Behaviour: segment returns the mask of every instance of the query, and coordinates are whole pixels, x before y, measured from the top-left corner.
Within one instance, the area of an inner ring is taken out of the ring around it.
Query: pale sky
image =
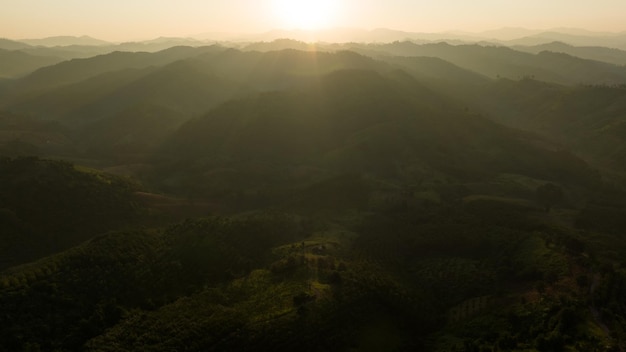
[[[102,39],[115,41],[149,39],[161,36],[191,36],[207,32],[250,33],[264,32],[274,29],[341,27],[366,29],[385,28],[417,32],[436,32],[452,30],[478,31],[508,27],[523,27],[533,29],[546,29],[558,27],[574,27],[597,31],[626,32],[626,0],[333,0],[300,1],[296,0],[0,0],[0,37],[15,39],[37,38],[61,35],[87,35]]]

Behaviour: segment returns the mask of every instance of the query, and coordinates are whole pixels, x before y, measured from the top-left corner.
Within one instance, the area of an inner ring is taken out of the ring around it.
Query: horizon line
[[[330,32],[350,31],[357,32],[370,33],[378,31],[385,31],[403,33],[410,35],[479,35],[495,34],[499,31],[507,31],[515,30],[520,31],[535,32],[512,37],[504,40],[514,40],[532,36],[548,32],[553,32],[562,34],[583,36],[587,34],[591,36],[617,36],[626,34],[626,30],[618,31],[610,31],[592,30],[581,27],[564,27],[534,28],[514,26],[497,28],[477,31],[458,29],[453,29],[429,32],[425,31],[410,31],[386,27],[380,27],[368,29],[356,27],[347,27],[338,26],[326,28],[314,29],[290,28],[275,28],[263,31],[255,32],[209,31],[194,34],[180,35],[156,34],[150,37],[117,40],[105,39],[101,37],[88,34],[56,34],[47,36],[20,38],[5,36],[0,37],[0,38],[19,42],[24,41],[33,41],[51,39],[72,38],[79,39],[83,38],[101,41],[110,44],[118,44],[142,42],[160,39],[193,39],[201,41],[205,40],[222,41],[248,41],[252,38],[243,38],[248,37],[269,35],[278,32],[305,34],[330,34]],[[206,38],[211,35],[221,36],[222,39],[216,39]],[[562,31],[577,31],[582,33],[576,34],[566,33]],[[482,37],[477,39],[498,39],[496,38]],[[231,37],[228,39],[223,39],[225,37]]]

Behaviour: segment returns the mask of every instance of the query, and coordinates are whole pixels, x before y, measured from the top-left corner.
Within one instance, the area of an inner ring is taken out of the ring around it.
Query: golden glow
[[[291,29],[295,28],[299,29],[312,30],[325,28],[333,25],[333,21],[338,13],[338,0],[274,0],[273,8],[275,16],[282,26],[286,26]]]

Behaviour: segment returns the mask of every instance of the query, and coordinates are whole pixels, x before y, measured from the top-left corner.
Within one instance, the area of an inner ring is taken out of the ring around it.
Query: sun
[[[278,21],[280,21],[282,26],[293,28],[309,30],[315,30],[325,28],[332,25],[333,20],[338,11],[338,0],[274,0],[273,9],[275,15]]]

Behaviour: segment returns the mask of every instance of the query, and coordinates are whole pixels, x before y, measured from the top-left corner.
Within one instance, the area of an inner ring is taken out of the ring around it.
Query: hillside
[[[74,131],[77,148],[97,149],[104,151],[122,144],[134,144],[129,149],[142,153],[162,140],[165,135],[171,132],[183,122],[200,115],[223,102],[255,92],[290,88],[296,86],[310,84],[320,75],[342,68],[360,68],[389,70],[386,64],[352,53],[309,53],[290,50],[266,53],[227,50],[219,47],[191,48],[179,47],[156,53],[116,53],[90,59],[74,60],[36,72],[14,83],[4,96],[8,111],[41,119],[58,121]],[[58,87],[63,80],[71,80],[69,76],[60,77],[65,71],[71,71],[79,81]],[[112,126],[123,120],[128,129],[121,129]],[[108,70],[101,66],[102,61],[106,63]]]
[[[506,80],[501,80],[484,91],[472,96],[473,103],[499,122],[539,133],[568,146],[572,150],[606,170],[616,170],[623,173],[624,143],[623,127],[626,104],[626,90],[622,87],[591,86],[577,87],[567,87],[548,84],[534,80],[524,80],[517,82]]]
[[[596,33],[584,31],[580,32],[559,31],[558,29],[553,31],[547,31],[507,41],[507,45],[536,45],[547,44],[553,42],[561,42],[580,47],[591,46],[601,46],[607,48],[616,48],[622,50],[626,50],[626,35],[623,33]]]
[[[444,42],[433,44],[424,44],[420,45],[409,42],[396,42],[387,44],[349,45],[352,50],[370,55],[413,56],[423,56],[440,58],[463,68],[474,71],[491,78],[501,77],[512,79],[519,79],[523,77],[533,77],[539,80],[569,85],[574,84],[626,84],[626,68],[602,62],[582,59],[578,57],[544,51],[537,54],[531,54],[518,51],[501,46],[463,45],[451,45]]]
[[[132,68],[136,69],[162,65],[209,51],[222,50],[218,47],[193,48],[189,47],[174,47],[156,53],[138,52],[115,52],[82,59],[75,59],[39,69],[18,82],[12,94],[0,100],[5,104],[16,98],[17,94],[37,93],[42,90],[60,87],[65,84],[78,82],[103,73]]]
[[[43,46],[47,47],[66,46],[76,45],[95,46],[110,45],[111,43],[102,40],[87,36],[82,36],[78,37],[74,36],[56,36],[52,37],[37,39],[24,39],[20,41],[27,44],[34,46]]]
[[[557,52],[564,53],[569,55],[591,60],[601,61],[622,66],[626,65],[626,51],[618,49],[595,46],[578,47],[566,44],[562,42],[553,42],[545,44],[533,46],[513,46],[515,50],[537,54],[544,51]]]
[[[31,46],[27,44],[22,42],[12,40],[4,38],[0,38],[0,48],[2,49],[11,51],[16,50],[20,50],[25,49],[30,47]]]
[[[53,253],[63,251],[103,232],[130,224],[138,215],[132,194],[136,186],[126,180],[108,175],[77,170],[69,163],[58,161],[47,161],[32,158],[1,158],[0,163],[0,210],[1,214],[0,225],[3,229],[0,238],[1,247],[0,256],[0,264],[3,269],[15,265],[28,262]]]
[[[538,209],[487,199],[437,205],[427,204],[352,219],[353,225],[334,224],[304,217],[270,212],[242,217],[189,220],[161,231],[138,230],[106,234],[65,253],[5,271],[1,277],[0,302],[6,314],[1,317],[10,327],[0,336],[6,349],[32,348],[69,350],[84,349],[93,351],[186,348],[192,350],[215,351],[227,349],[288,351],[303,345],[333,351],[391,349],[448,350],[465,346],[511,348],[529,346],[539,349],[546,348],[613,346],[622,336],[624,302],[618,287],[624,282],[623,272],[594,268],[601,263],[589,259],[589,253],[601,255],[607,242],[599,243],[579,236],[571,229],[558,229],[544,223]],[[604,311],[609,305],[613,309],[598,320],[615,334],[615,341],[597,329],[590,309]],[[497,222],[485,221],[498,212]]]
[[[0,67],[0,78],[17,78],[26,75],[40,68],[61,62],[63,59],[57,57],[47,56],[37,56],[28,54],[22,51],[16,50],[12,51],[8,50],[0,49],[0,61],[2,64]]]
[[[122,52],[65,61],[0,84],[0,318],[0,351],[40,350],[61,351],[295,351],[618,351],[626,347],[625,263],[626,196],[624,120],[626,71],[624,67],[553,52],[525,53],[501,46],[398,43],[384,44],[322,44],[304,47],[297,41],[249,44],[242,50],[221,47],[174,47],[158,52]],[[160,38],[155,45],[178,39]]]

